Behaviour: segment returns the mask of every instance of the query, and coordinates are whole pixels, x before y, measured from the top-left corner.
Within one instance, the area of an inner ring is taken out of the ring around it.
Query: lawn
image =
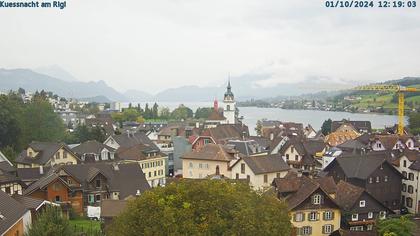
[[[76,233],[77,232],[83,232],[87,234],[88,235],[98,235],[98,233],[100,230],[100,221],[91,220],[81,218],[83,219],[76,219],[70,220],[70,224]]]

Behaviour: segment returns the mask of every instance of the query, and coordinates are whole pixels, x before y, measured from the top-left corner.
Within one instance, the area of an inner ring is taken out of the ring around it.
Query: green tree
[[[383,220],[378,221],[377,225],[377,229],[380,236],[392,236],[396,235],[401,236],[412,236],[417,225],[405,216],[402,216],[398,218],[391,218]]]
[[[414,135],[420,134],[420,113],[418,112],[412,112],[409,116],[409,128],[411,133],[416,134]]]
[[[69,236],[74,235],[74,234],[68,220],[63,217],[62,214],[61,209],[57,207],[48,206],[42,213],[38,215],[37,219],[30,227],[28,231],[24,236],[54,236],[58,235]]]
[[[21,139],[22,135],[23,115],[23,108],[24,104],[20,97],[16,94],[11,93],[8,95],[0,95],[0,149],[10,146],[14,148],[15,150],[19,150],[24,144]]]
[[[162,119],[169,119],[171,115],[169,108],[165,107],[161,107],[159,113],[159,118]]]
[[[331,131],[332,120],[330,119],[326,120],[325,120],[322,125],[321,128],[321,132],[325,135],[327,135],[332,132]]]
[[[115,219],[109,230],[110,235],[122,235],[126,236],[137,235],[290,235],[291,229],[290,221],[285,203],[272,196],[261,195],[251,190],[247,183],[236,183],[220,180],[202,180],[198,181],[186,180],[182,180],[174,183],[145,192],[138,198],[130,202],[124,212]]]
[[[155,102],[152,108],[152,117],[153,119],[157,119],[158,117],[158,104],[156,103]]]
[[[35,100],[26,105],[23,116],[23,120],[24,132],[23,136],[26,144],[34,140],[38,141],[62,141],[65,135],[65,127],[61,118],[54,112],[53,108],[49,102],[43,99],[33,99]]]
[[[181,104],[178,108],[174,109],[171,114],[172,118],[178,120],[185,120],[193,117],[193,111],[189,108]]]
[[[197,119],[207,119],[212,112],[214,108],[209,108],[205,107],[203,108],[197,108],[197,109],[194,116]]]

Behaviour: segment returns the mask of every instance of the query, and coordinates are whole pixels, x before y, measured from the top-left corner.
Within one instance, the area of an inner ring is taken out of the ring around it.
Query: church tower
[[[230,79],[228,82],[227,90],[224,95],[224,101],[223,99],[224,106],[224,110],[223,115],[226,119],[226,124],[235,124],[237,119],[236,110],[236,103],[234,99],[234,95],[231,90],[231,88]]]

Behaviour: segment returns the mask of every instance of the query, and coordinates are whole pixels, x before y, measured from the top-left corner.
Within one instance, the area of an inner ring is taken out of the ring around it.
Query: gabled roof
[[[248,166],[252,171],[253,173],[257,175],[259,174],[270,173],[286,171],[290,169],[290,167],[285,163],[283,159],[280,155],[274,154],[275,155],[254,156],[250,156],[242,157],[242,159]]]
[[[15,161],[16,163],[31,164],[33,163],[41,165],[45,165],[53,156],[60,148],[64,148],[65,150],[71,154],[74,154],[71,150],[67,145],[63,143],[51,142],[35,142],[35,141],[31,143],[28,146],[38,153],[36,156],[32,157],[27,156],[27,150],[23,150],[18,156]]]
[[[67,173],[78,180],[80,180],[83,188],[87,188],[87,185],[94,175],[99,173],[103,174],[106,178],[109,186],[108,185],[110,191],[119,191],[120,199],[124,199],[129,196],[135,196],[138,189],[142,193],[150,188],[150,187],[140,166],[138,163],[132,163],[118,164],[116,169],[115,165],[103,163],[93,163],[89,164],[67,165],[58,167]],[[97,169],[98,171],[94,170]]]
[[[340,121],[333,121],[331,124],[331,131],[334,132],[342,125],[345,124],[353,126],[356,130],[356,131],[361,132],[359,131],[366,130],[369,134],[371,131],[371,122],[369,121],[352,121],[344,119]]]
[[[0,190],[0,235],[2,235],[7,231],[21,219],[28,210],[21,204],[17,201],[4,192]]]
[[[325,149],[326,145],[322,140],[314,139],[308,139],[300,137],[290,137],[282,147],[280,148],[279,153],[283,155],[290,146],[293,146],[298,153],[302,156],[308,155],[315,156],[316,153],[319,152],[323,151]]]
[[[244,140],[246,141],[240,140],[229,140],[226,145],[230,147],[231,145],[232,147],[232,148],[236,150],[240,153],[246,156],[249,156],[254,154],[259,153],[263,150],[262,149],[256,141],[250,140]]]
[[[358,200],[365,190],[362,188],[356,186],[344,181],[340,180],[338,184],[337,183],[336,201],[340,206],[343,209],[347,211],[351,210],[354,205]]]
[[[51,204],[51,203],[45,200],[34,198],[28,196],[18,195],[13,195],[12,197],[17,201],[21,203],[24,207],[28,209],[37,211],[39,208],[46,204]]]
[[[273,181],[273,185],[280,194],[284,197],[288,204],[289,210],[291,210],[300,205],[304,201],[310,197],[315,191],[322,191],[332,202],[338,206],[336,203],[329,195],[336,191],[336,186],[333,178],[329,177],[324,177],[313,179],[303,176],[298,177],[296,173],[290,172],[283,178],[275,178]]]
[[[226,120],[226,118],[221,114],[217,111],[213,109],[211,113],[209,115],[207,119],[208,120],[212,121],[216,120],[217,121]]]
[[[50,184],[56,181],[59,181],[65,186],[69,189],[70,189],[70,187],[64,180],[60,178],[60,176],[51,169],[50,171],[43,176],[38,180],[30,185],[27,189],[24,190],[24,195],[28,195],[34,192],[34,191],[41,190],[48,186]]]
[[[111,137],[122,147],[131,147],[140,144],[148,145],[152,148],[156,150],[160,149],[149,139],[145,133],[141,132],[128,132],[118,135],[112,135]]]
[[[366,155],[355,155],[357,156],[352,156],[335,158],[333,162],[325,168],[325,171],[329,171],[329,169],[333,167],[332,163],[338,164],[343,170],[347,178],[355,178],[365,180],[378,168],[383,164],[388,165],[393,169],[395,168],[383,157],[381,156],[370,155],[372,156]],[[396,169],[394,170],[399,173]]]
[[[353,207],[358,201],[363,194],[367,194],[369,196],[380,205],[384,208],[391,212],[393,212],[381,202],[374,197],[368,192],[364,189],[344,181],[340,180],[338,184],[336,186],[336,197],[335,199],[338,204],[343,210],[347,211],[351,211]]]
[[[279,193],[285,193],[286,195],[285,199],[288,205],[288,209],[291,210],[297,207],[314,193],[319,190],[324,193],[326,198],[327,198],[332,202],[339,208],[336,202],[329,196],[329,192],[333,189],[333,185],[331,181],[327,179],[319,181],[318,179],[311,179],[305,176],[298,177],[290,175],[286,178],[278,178],[274,179],[273,184],[276,188]]]
[[[336,146],[345,142],[348,140],[355,139],[361,135],[356,131],[352,130],[347,132],[345,131],[336,131],[329,134],[325,137],[325,142],[332,146]]]
[[[89,140],[77,146],[72,148],[72,151],[80,155],[87,154],[97,154],[99,155],[103,149],[106,149],[111,152],[115,152],[115,149],[106,145],[95,140]]]
[[[201,160],[220,161],[224,161],[228,162],[237,158],[234,157],[234,153],[232,150],[228,150],[227,148],[220,144],[207,144],[202,148],[198,150],[192,150],[192,151],[185,154],[182,158],[183,159],[192,159]]]
[[[118,158],[122,160],[133,160],[138,161],[145,160],[149,158],[156,158],[160,156],[158,156],[159,154],[161,157],[161,153],[152,146],[152,147],[147,144],[139,144],[129,147],[121,147],[117,150]],[[148,157],[148,153],[156,153],[157,156]]]
[[[371,137],[371,141],[375,141],[377,140],[381,142],[385,149],[390,150],[392,150],[397,142],[400,141],[402,142],[405,147],[405,142],[410,138],[414,140],[411,136],[402,135],[404,136],[402,136],[394,134],[389,134],[387,135],[375,135],[372,139]]]
[[[236,124],[237,125],[231,124],[221,124],[216,127],[203,130],[202,135],[206,136],[210,136],[214,138],[217,143],[224,143],[229,140],[243,139],[243,137],[247,137],[249,136],[248,127],[244,125]]]
[[[13,165],[7,157],[0,151],[0,163],[5,162],[9,164],[10,166],[14,166]]]

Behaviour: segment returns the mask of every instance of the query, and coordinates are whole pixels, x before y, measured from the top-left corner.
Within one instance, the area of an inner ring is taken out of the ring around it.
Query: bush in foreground
[[[138,198],[130,202],[124,212],[116,218],[110,228],[110,235],[122,235],[126,236],[135,235],[290,235],[291,227],[286,205],[274,197],[261,195],[251,190],[247,184],[215,180],[184,180],[161,187],[144,193]]]

